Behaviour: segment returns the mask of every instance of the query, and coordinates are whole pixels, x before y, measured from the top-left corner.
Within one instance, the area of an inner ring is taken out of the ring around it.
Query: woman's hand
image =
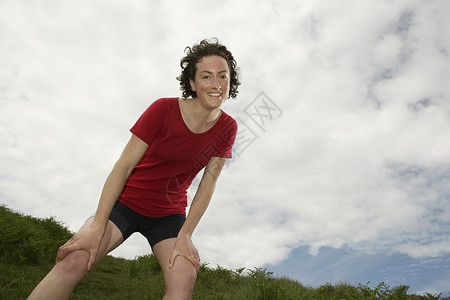
[[[198,252],[189,237],[185,236],[178,236],[175,243],[171,256],[169,260],[169,268],[172,268],[175,262],[176,257],[179,256],[183,257],[190,261],[194,266],[198,273],[201,265],[200,258]]]
[[[81,230],[77,233],[69,240],[62,246],[60,247],[56,257],[56,263],[64,259],[66,255],[74,251],[83,250],[89,253],[89,259],[86,267],[88,271],[91,269],[95,262],[96,258],[99,248],[100,243],[102,239],[104,232],[103,230],[95,229],[89,227]]]

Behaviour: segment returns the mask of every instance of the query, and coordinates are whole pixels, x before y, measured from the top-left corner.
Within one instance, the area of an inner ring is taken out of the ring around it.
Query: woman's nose
[[[211,87],[214,89],[219,89],[221,88],[220,83],[218,79],[219,78],[213,78],[212,80]]]

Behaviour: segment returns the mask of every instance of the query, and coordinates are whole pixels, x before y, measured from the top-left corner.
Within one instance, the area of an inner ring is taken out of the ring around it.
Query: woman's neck
[[[183,119],[190,130],[197,133],[205,132],[212,128],[219,118],[221,114],[221,110],[218,108],[211,110],[209,110],[201,106],[199,102],[194,99],[189,99],[185,100],[181,99],[180,102],[180,108],[182,115]]]

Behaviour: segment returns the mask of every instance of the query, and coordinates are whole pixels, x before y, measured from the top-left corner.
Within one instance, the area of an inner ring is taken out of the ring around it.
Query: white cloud
[[[129,136],[128,130],[145,108],[157,97],[178,95],[179,62],[184,47],[205,37],[218,36],[233,52],[241,67],[243,83],[238,100],[227,103],[226,110],[243,121],[257,133],[257,139],[223,172],[212,203],[196,231],[195,240],[204,261],[229,267],[250,267],[281,261],[296,246],[309,246],[314,255],[321,246],[346,247],[365,252],[399,252],[418,257],[448,255],[448,227],[450,215],[447,202],[450,192],[445,183],[450,170],[449,101],[449,22],[444,14],[449,5],[444,1],[347,1],[343,4],[316,1],[281,3],[270,1],[233,1],[220,9],[207,7],[200,1],[147,2],[143,1],[121,2],[95,1],[88,4],[16,1],[12,4],[0,3],[0,65],[0,119],[1,201],[16,209],[39,217],[54,216],[75,231],[95,208],[103,182]],[[265,92],[284,112],[268,121],[263,131],[243,111],[261,92]],[[148,251],[145,241],[134,239],[114,253],[131,257]]]
[[[431,8],[420,10],[412,5],[387,6],[383,3],[381,19],[370,6],[362,16],[357,14],[358,8],[337,12],[333,6],[305,19],[314,38],[306,43],[307,51],[297,44],[292,53],[288,43],[267,59],[265,68],[272,79],[266,92],[285,112],[281,118],[267,125],[267,129],[231,168],[231,186],[247,196],[239,203],[254,214],[241,216],[234,211],[230,212],[239,228],[251,226],[260,227],[253,234],[256,240],[261,237],[267,240],[264,248],[252,239],[244,247],[255,253],[276,249],[278,257],[285,257],[289,248],[299,245],[309,245],[313,254],[322,246],[338,247],[346,245],[358,250],[373,253],[400,252],[415,256],[438,256],[447,253],[448,234],[443,227],[447,221],[436,222],[434,218],[447,220],[446,200],[450,192],[443,186],[431,185],[433,172],[436,178],[445,178],[449,165],[449,135],[444,128],[448,128],[448,89],[445,82],[448,60],[440,48],[428,46],[429,39],[439,40],[433,27],[445,18],[433,18],[428,14]],[[399,168],[418,168],[423,185],[402,180]],[[425,64],[428,71],[426,80],[420,70]],[[424,30],[428,36],[422,38]],[[235,248],[231,244],[224,248]]]

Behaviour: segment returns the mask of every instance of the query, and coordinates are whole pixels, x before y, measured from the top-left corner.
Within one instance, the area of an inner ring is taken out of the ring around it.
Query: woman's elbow
[[[115,174],[123,176],[126,178],[128,178],[135,166],[121,159],[119,159],[115,164],[112,172],[117,173]]]

